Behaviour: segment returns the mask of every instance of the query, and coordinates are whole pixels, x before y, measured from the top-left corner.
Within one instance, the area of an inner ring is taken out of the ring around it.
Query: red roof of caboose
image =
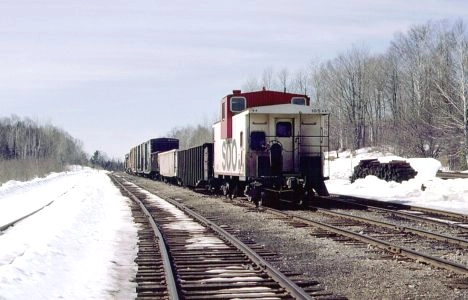
[[[226,96],[223,100],[230,97],[234,96],[245,97],[247,101],[247,108],[254,107],[272,105],[283,104],[287,104],[291,103],[291,99],[294,97],[305,97],[307,102],[306,105],[309,105],[309,97],[299,94],[281,92],[264,90],[258,91],[253,92],[241,93],[241,91],[236,90],[231,94]]]
[[[244,97],[246,100],[246,108],[273,105],[283,104],[287,104],[291,103],[292,98],[297,97],[301,97],[306,99],[306,105],[309,105],[310,101],[309,97],[305,95],[290,93],[274,91],[269,91],[264,89],[264,90],[252,92],[243,93],[239,90],[234,90],[233,93],[226,96],[222,99],[221,106],[221,138],[224,139],[228,138],[232,138],[232,116],[236,114],[232,112],[230,108],[231,106],[230,101],[232,97]]]

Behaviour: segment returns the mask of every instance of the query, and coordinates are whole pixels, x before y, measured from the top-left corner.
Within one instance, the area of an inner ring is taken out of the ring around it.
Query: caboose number
[[[225,140],[223,141],[222,150],[222,169],[225,171],[235,171],[237,170],[237,166],[241,164],[237,162],[238,156],[238,152],[236,140]]]

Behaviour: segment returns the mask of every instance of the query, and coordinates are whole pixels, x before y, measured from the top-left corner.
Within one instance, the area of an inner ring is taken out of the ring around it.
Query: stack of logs
[[[400,183],[405,180],[408,180],[415,177],[418,173],[405,161],[394,160],[387,163],[381,163],[376,159],[369,159],[365,160],[361,160],[359,164],[354,168],[354,172],[350,179],[352,183],[359,178],[364,178],[368,175],[373,175],[381,179],[388,181],[395,181]]]

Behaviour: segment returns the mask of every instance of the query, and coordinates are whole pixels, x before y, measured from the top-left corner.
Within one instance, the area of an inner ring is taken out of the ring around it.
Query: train
[[[213,141],[187,149],[179,149],[179,140],[171,138],[155,138],[133,147],[125,157],[125,169],[127,173],[148,177],[192,188],[198,188],[213,192],[218,192],[231,198],[242,195],[257,205],[273,202],[277,202],[281,199],[290,199],[304,205],[310,202],[315,194],[322,196],[329,196],[325,183],[328,178],[325,174],[325,154],[329,149],[329,112],[324,109],[311,106],[310,98],[306,95],[262,89],[258,91],[246,92],[234,90],[220,100],[220,120],[213,124]]]

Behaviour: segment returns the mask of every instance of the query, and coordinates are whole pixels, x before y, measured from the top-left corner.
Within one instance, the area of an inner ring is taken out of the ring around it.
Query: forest
[[[82,143],[71,136],[65,131],[50,124],[42,125],[37,122],[27,118],[22,119],[16,116],[0,118],[0,183],[10,179],[25,180],[33,177],[47,174],[54,171],[63,171],[67,165],[86,165],[88,160],[87,156],[83,150]]]
[[[87,166],[114,171],[123,169],[123,165],[122,161],[108,158],[104,151],[96,150],[88,160],[88,155],[83,149],[83,145],[81,141],[74,138],[67,132],[57,127],[50,124],[41,124],[28,118],[21,118],[17,116],[10,116],[12,117],[0,118],[0,183],[13,179],[18,180],[27,180],[37,176],[42,176],[54,172],[64,171],[70,165],[78,165]]]
[[[468,109],[467,105],[468,75],[468,37],[465,23],[459,20],[454,22],[446,21],[433,21],[411,27],[407,32],[395,34],[384,54],[373,54],[366,46],[354,46],[336,57],[325,62],[314,62],[302,69],[292,72],[285,68],[276,72],[272,67],[267,67],[259,78],[252,77],[246,80],[242,90],[250,91],[262,88],[290,91],[310,95],[313,105],[328,109],[331,113],[330,129],[331,149],[356,149],[372,146],[388,146],[396,154],[407,156],[438,158],[452,169],[467,169],[468,137]]]

